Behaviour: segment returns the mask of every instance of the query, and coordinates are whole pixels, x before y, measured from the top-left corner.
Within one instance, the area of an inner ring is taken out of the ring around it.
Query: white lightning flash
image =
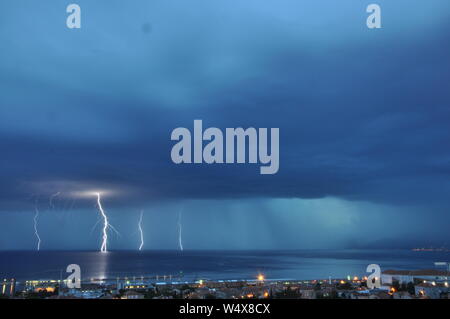
[[[60,195],[60,192],[57,192],[55,193],[51,195],[50,194],[49,200],[49,204],[50,208],[54,208],[53,200],[56,196]]]
[[[180,251],[183,251],[182,238],[182,225],[181,221],[182,211],[181,209],[178,216],[178,239],[179,247]]]
[[[102,240],[102,244],[100,250],[102,252],[107,252],[107,246],[108,236],[107,232],[109,225],[110,227],[107,216],[104,211],[102,206],[101,203],[100,193],[96,193],[97,197],[97,202],[98,208],[102,216],[104,222],[102,231],[103,233]]]
[[[140,216],[139,223],[138,221],[138,226],[140,234],[140,241],[139,251],[141,251],[144,245],[144,238],[142,226],[143,212],[144,211],[141,211]]]
[[[35,210],[35,214],[33,219],[34,221],[34,225],[35,235],[37,238],[37,251],[40,251],[41,239],[38,232],[37,225],[38,225],[39,211],[36,205]]]

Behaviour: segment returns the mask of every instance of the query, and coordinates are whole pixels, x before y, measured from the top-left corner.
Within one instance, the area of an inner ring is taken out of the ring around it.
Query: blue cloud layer
[[[410,9],[408,1],[380,1],[383,11],[383,30],[368,30],[365,26],[365,5],[330,1],[304,3],[280,1],[233,3],[136,1],[126,5],[119,1],[80,1],[83,21],[81,30],[65,29],[65,4],[45,2],[38,7],[30,1],[2,2],[0,36],[3,43],[0,55],[0,81],[3,91],[0,98],[1,192],[3,209],[12,209],[31,194],[50,194],[66,182],[87,187],[110,187],[131,190],[116,203],[124,204],[131,198],[142,201],[158,199],[276,197],[320,198],[327,196],[385,202],[412,203],[447,202],[450,153],[447,146],[450,135],[448,120],[450,116],[449,5],[447,1],[433,1]],[[170,160],[170,131],[177,126],[192,127],[193,119],[203,119],[205,125],[219,127],[279,127],[281,134],[281,171],[275,176],[259,176],[257,166],[176,166]]]

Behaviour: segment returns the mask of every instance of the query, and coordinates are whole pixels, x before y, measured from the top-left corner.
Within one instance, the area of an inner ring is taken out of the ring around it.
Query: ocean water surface
[[[58,279],[67,277],[65,271],[68,264],[80,264],[82,279],[151,276],[173,276],[182,274],[184,280],[207,279],[255,279],[260,272],[268,279],[312,279],[343,278],[349,276],[361,276],[366,275],[366,266],[373,263],[379,264],[383,270],[392,269],[435,269],[434,261],[450,261],[450,252],[423,252],[404,250],[306,250],[284,251],[186,251],[114,251],[103,253],[92,251],[6,251],[0,252],[0,278],[14,278],[18,280],[53,279]]]

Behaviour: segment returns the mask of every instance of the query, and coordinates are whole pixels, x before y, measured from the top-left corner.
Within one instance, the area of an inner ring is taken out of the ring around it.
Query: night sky
[[[82,29],[66,28],[66,1],[1,0],[0,9],[0,250],[36,249],[33,222],[36,207],[40,210],[39,229],[43,249],[99,249],[101,237],[95,198],[81,197],[74,194],[95,190],[105,191],[102,203],[119,235],[111,233],[109,249],[137,249],[139,243],[137,224],[142,209],[146,249],[178,249],[177,220],[181,210],[184,249],[262,249],[404,247],[450,244],[450,59],[450,4],[448,0],[347,1],[325,0],[248,0],[244,1],[206,0],[130,0],[72,0],[82,8]],[[208,165],[175,165],[170,159],[172,129],[179,127],[193,128],[193,120],[202,119],[204,127],[280,128],[280,169],[276,175],[259,175],[260,164]],[[368,30],[366,8],[369,3],[381,4],[383,29]]]

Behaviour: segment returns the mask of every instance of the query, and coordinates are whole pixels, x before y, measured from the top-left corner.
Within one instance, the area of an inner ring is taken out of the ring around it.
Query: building
[[[198,288],[193,292],[187,295],[188,300],[189,299],[207,299],[211,297],[216,295],[216,289],[206,288],[208,287],[201,287],[203,288]]]
[[[398,292],[394,292],[393,295],[393,299],[414,299],[415,297],[416,296],[412,296],[409,292],[405,291],[402,291]]]
[[[447,299],[449,295],[450,291],[448,284],[446,285],[442,283],[430,282],[424,282],[426,283],[417,284],[415,287],[415,295],[420,298],[439,299],[445,298]]]
[[[34,288],[34,292],[38,292],[37,293],[41,292],[45,292],[54,293],[56,291],[56,287],[51,285],[47,285],[49,286],[37,286]]]
[[[65,297],[69,296],[74,297],[86,299],[96,299],[101,297],[105,294],[104,289],[105,288],[100,285],[96,284],[81,284],[81,288],[64,288],[60,289],[59,294],[61,296]]]
[[[383,272],[381,276],[381,280],[382,284],[387,285],[391,285],[395,282],[398,282],[400,284],[414,283],[424,281],[440,281],[444,282],[450,279],[450,272],[441,270],[431,269],[424,270],[418,270],[414,271],[406,270],[387,270]]]
[[[316,299],[317,295],[317,294],[316,290],[309,288],[301,288],[300,287],[299,292],[301,296],[301,299]]]
[[[144,295],[138,292],[131,290],[129,290],[125,292],[121,298],[122,299],[144,299]]]
[[[368,290],[363,290],[351,292],[349,296],[350,299],[391,299],[392,297],[389,293],[389,292],[383,289],[372,289]]]
[[[265,286],[248,286],[243,288],[242,289],[242,294],[245,298],[249,298],[251,299],[255,298],[258,299],[267,298],[267,297],[269,293],[269,288]]]

